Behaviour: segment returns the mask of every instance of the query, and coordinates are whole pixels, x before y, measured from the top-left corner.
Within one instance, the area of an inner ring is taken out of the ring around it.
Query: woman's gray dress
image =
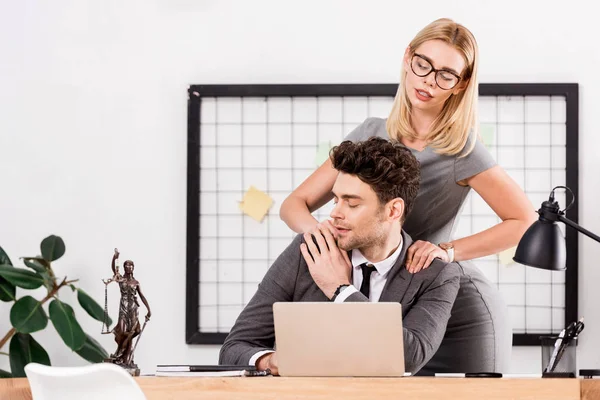
[[[507,372],[509,365],[512,343],[512,330],[507,317],[507,308],[497,288],[489,282],[475,264],[469,261],[459,261],[463,273],[457,298],[453,307],[445,336],[438,351],[419,373],[419,375],[431,375],[437,372],[454,372],[458,373],[477,372]],[[466,157],[440,155],[427,146],[423,151],[411,150],[421,164],[421,184],[415,203],[403,226],[404,230],[415,240],[424,240],[436,244],[449,241],[457,225],[461,209],[471,188],[456,183],[488,169],[495,165],[495,161],[481,142],[477,141],[473,151]],[[360,141],[365,140],[372,136],[377,136],[389,139],[386,128],[386,120],[379,118],[368,118],[347,136],[347,140]]]

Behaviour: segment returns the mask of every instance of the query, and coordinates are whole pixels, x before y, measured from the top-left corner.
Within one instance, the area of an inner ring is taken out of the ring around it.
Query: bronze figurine
[[[102,280],[105,284],[105,288],[113,281],[119,284],[121,297],[120,301],[118,321],[114,328],[108,332],[108,324],[106,324],[107,330],[101,333],[114,333],[117,349],[115,353],[110,355],[105,361],[117,364],[123,367],[134,376],[139,376],[139,369],[134,362],[134,352],[138,342],[145,327],[151,316],[151,311],[147,300],[143,294],[139,282],[133,277],[134,265],[133,261],[129,260],[125,261],[123,265],[124,269],[124,275],[120,275],[116,262],[120,254],[116,248],[111,263],[113,277],[107,280]],[[146,308],[147,312],[143,326],[140,326],[140,322],[138,318],[138,312],[139,304],[137,298],[138,294]],[[105,289],[105,312],[107,316],[107,298]],[[137,337],[135,344],[132,341]]]

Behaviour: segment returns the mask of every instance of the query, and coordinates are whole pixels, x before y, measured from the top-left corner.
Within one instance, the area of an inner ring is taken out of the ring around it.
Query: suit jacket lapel
[[[381,302],[402,302],[402,301],[414,275],[408,272],[405,266],[405,261],[407,253],[407,250],[413,242],[411,237],[406,232],[402,231],[403,246],[399,256],[391,270],[389,272],[386,282],[379,300]]]

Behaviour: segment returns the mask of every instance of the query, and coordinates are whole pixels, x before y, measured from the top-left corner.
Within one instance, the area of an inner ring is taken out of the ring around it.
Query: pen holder
[[[557,336],[541,336],[542,364],[542,369],[543,377],[576,377],[576,349],[578,337],[575,337],[567,342],[566,342],[563,350],[558,353],[558,355],[553,363],[554,367],[552,370],[548,370],[551,359],[555,350],[555,344],[558,338]]]

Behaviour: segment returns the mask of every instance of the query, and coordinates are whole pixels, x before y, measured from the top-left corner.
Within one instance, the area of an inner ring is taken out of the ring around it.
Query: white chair
[[[31,389],[33,400],[136,400],[146,400],[146,397],[132,376],[122,368],[116,365],[108,363],[101,363],[78,367],[55,367],[34,363],[30,363],[25,366],[25,370]]]

